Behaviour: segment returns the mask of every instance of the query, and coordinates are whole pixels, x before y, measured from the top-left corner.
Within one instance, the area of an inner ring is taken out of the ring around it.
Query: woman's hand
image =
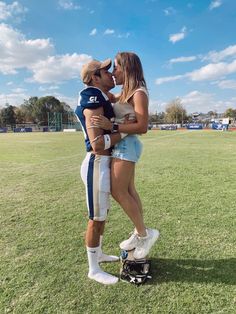
[[[96,126],[97,127],[101,128],[105,130],[112,130],[112,123],[109,119],[102,115],[98,115],[100,116],[93,116],[91,117],[91,121],[92,125]]]

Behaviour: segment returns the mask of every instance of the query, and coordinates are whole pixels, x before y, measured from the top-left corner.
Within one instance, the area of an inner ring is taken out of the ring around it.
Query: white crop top
[[[117,102],[113,104],[113,108],[115,116],[115,122],[120,124],[124,123],[125,117],[127,115],[129,115],[129,120],[133,120],[136,118],[135,115],[134,107],[129,103],[128,102],[124,103]],[[145,87],[141,87],[137,89],[136,89],[131,96],[131,97],[138,91],[143,91],[147,96],[148,98],[148,93]]]

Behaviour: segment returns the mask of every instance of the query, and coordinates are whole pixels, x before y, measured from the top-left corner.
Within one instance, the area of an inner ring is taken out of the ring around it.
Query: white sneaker
[[[136,248],[138,241],[138,236],[135,232],[133,233],[132,233],[129,239],[125,240],[120,243],[120,249],[123,250],[128,250],[126,251],[133,250],[135,248]]]
[[[152,229],[146,229],[147,235],[148,236],[142,237],[136,237],[138,238],[138,242],[133,254],[134,258],[137,259],[141,259],[145,258],[148,254],[151,248],[159,237],[160,234],[158,230]]]

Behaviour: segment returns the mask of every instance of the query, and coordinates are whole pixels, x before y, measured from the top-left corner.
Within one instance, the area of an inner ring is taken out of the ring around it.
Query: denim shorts
[[[139,159],[141,155],[142,151],[142,144],[137,135],[128,135],[115,145],[112,152],[112,157],[133,162],[137,162]]]

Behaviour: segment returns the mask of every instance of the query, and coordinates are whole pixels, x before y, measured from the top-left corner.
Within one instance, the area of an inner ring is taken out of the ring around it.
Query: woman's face
[[[124,74],[120,65],[118,64],[116,59],[115,58],[114,62],[112,75],[115,77],[116,85],[122,85],[124,81]]]

